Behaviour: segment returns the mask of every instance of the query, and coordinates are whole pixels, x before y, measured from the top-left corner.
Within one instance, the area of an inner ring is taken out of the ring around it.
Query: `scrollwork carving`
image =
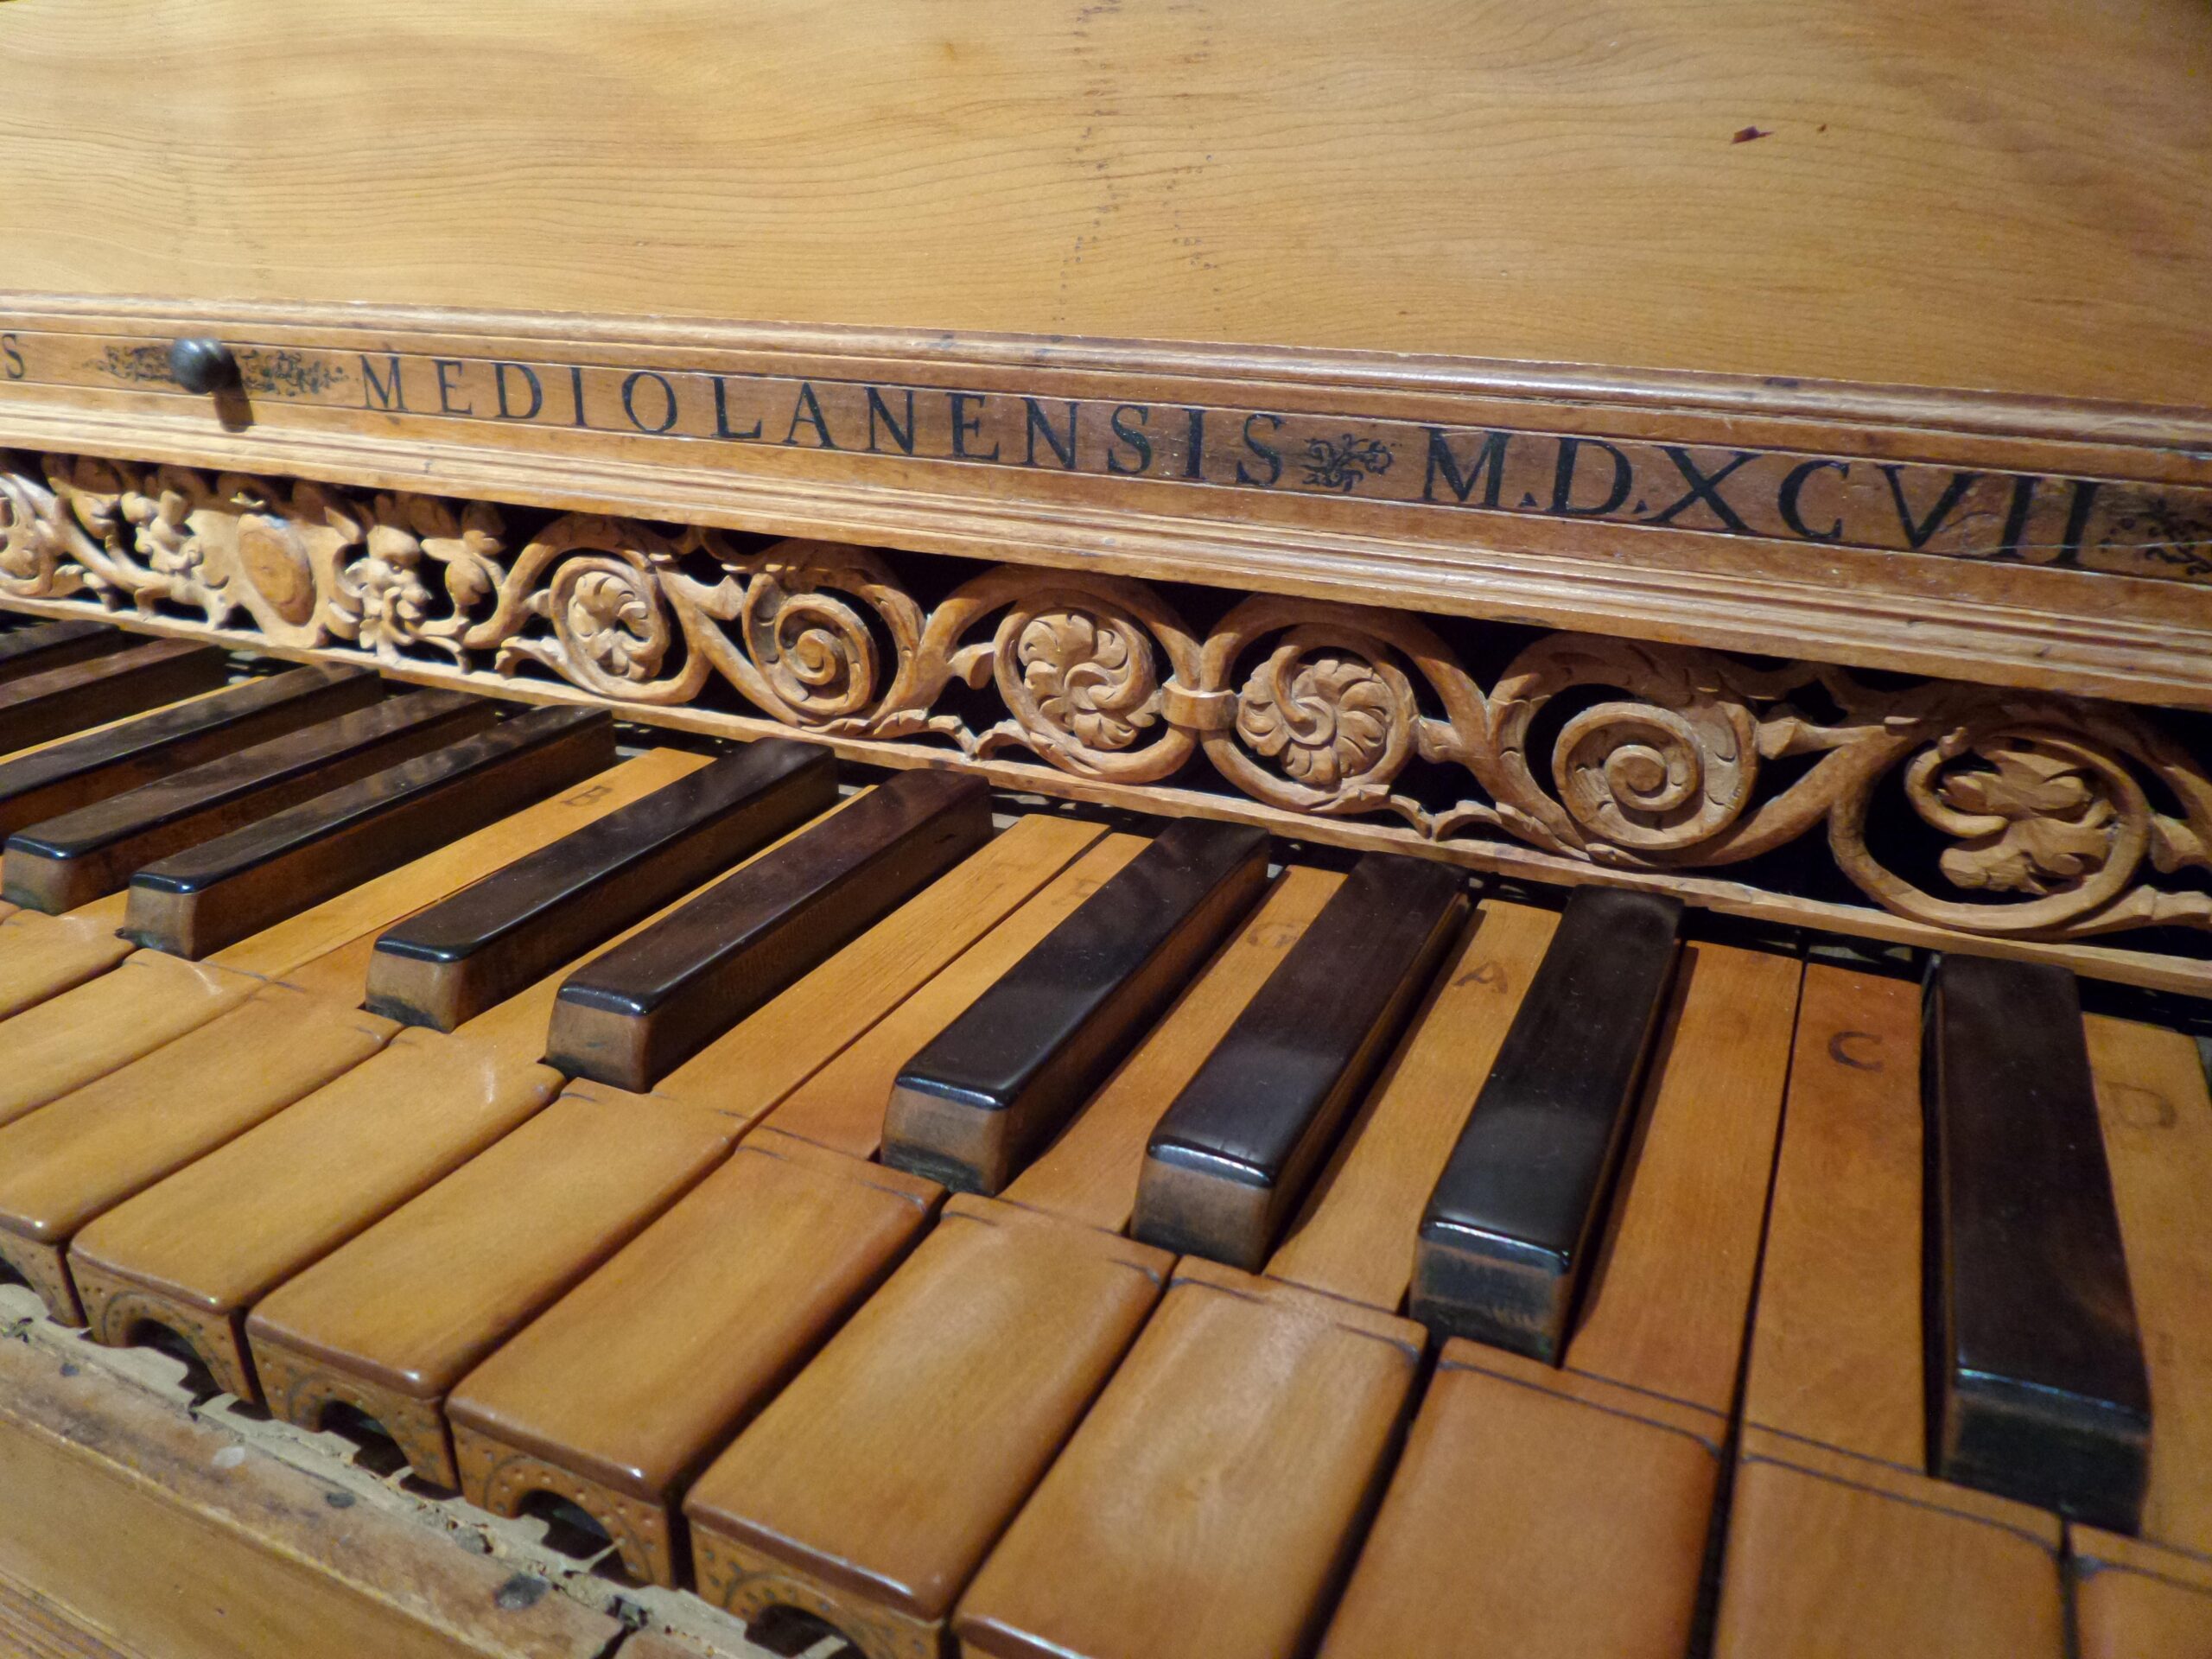
[[[1561,633],[1536,637],[1483,687],[1437,625],[1400,610],[1249,595],[1199,631],[1147,584],[1092,572],[963,565],[918,598],[912,557],[812,540],[760,543],[581,513],[550,518],[524,536],[493,505],[58,455],[36,468],[0,467],[0,597],[199,620],[227,638],[486,678],[543,675],[643,715],[684,707],[690,723],[899,745],[1108,791],[1173,786],[1180,810],[1210,790],[1286,820],[1330,820],[1479,861],[1518,849],[1664,880],[1745,861],[1824,831],[1834,863],[1873,905],[1928,926],[1994,938],[2063,940],[2158,925],[2212,928],[2212,781],[2149,714],[2059,696],[1936,682],[1877,687],[1830,665],[1758,666],[1712,650]],[[1916,825],[1921,842],[1899,861],[1897,824]]]

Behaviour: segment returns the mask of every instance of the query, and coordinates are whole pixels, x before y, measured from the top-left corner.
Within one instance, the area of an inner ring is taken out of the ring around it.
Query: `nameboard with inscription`
[[[0,303],[0,442],[670,517],[998,556],[1348,597],[1735,646],[1820,650],[1840,661],[1923,670],[1979,662],[1991,677],[2159,702],[2212,700],[2212,435],[2157,411],[1801,385],[1204,348],[700,325],[593,332],[550,318],[332,314],[103,315],[94,302]],[[222,340],[237,364],[235,384],[211,398],[176,384],[168,348],[184,334]],[[2100,622],[2053,639],[2034,613]]]

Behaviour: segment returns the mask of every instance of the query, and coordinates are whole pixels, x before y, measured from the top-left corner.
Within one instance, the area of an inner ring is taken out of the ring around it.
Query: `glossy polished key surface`
[[[365,706],[383,696],[382,683],[372,675],[340,667],[302,667],[235,686],[54,745],[0,765],[0,837],[291,730]]]
[[[1463,876],[1449,867],[1391,855],[1368,855],[1360,860],[1339,890],[1161,1118],[1150,1139],[1131,1232],[1145,1243],[1256,1270],[1323,1160],[1348,1111],[1395,1041],[1468,906]]]
[[[278,919],[349,889],[614,763],[613,722],[603,710],[550,707],[534,709],[140,868],[132,877],[124,933],[141,944],[194,960],[245,938]]]
[[[129,646],[134,637],[108,624],[90,619],[35,623],[0,633],[0,680],[10,680],[72,664]]]
[[[698,1108],[608,1103],[571,1095],[558,1100],[438,1183],[264,1298],[247,1321],[250,1348],[272,1412],[304,1427],[315,1428],[332,1403],[350,1403],[386,1424],[418,1475],[454,1489],[461,1484],[441,1419],[442,1397],[468,1369],[609,1257],[725,1155],[741,1125]]]
[[[448,1030],[586,950],[591,944],[658,907],[835,803],[836,764],[828,750],[786,741],[771,739],[747,746],[402,923],[378,939],[368,977],[367,1007],[387,1017]]]
[[[222,652],[185,641],[143,639],[85,660],[31,672],[0,682],[0,753],[26,747],[220,686],[228,669]]]
[[[561,987],[547,1038],[547,1062],[574,1075],[640,1092],[990,837],[989,792],[981,780],[939,772],[909,772],[899,775],[736,873],[569,977]]]
[[[1410,1313],[1441,1334],[1464,1336],[1548,1361],[1558,1357],[1608,1186],[1637,1102],[1639,1077],[1674,970],[1681,906],[1671,898],[1586,887],[1570,898],[1554,940],[1421,1219]]]
[[[892,1627],[923,1643],[936,1643],[958,1593],[1128,1349],[1163,1287],[1172,1257],[1119,1236],[1134,1202],[1145,1139],[1160,1105],[1187,1081],[1319,912],[1341,878],[1294,867],[1058,1141],[997,1200],[962,1194],[916,1253],[695,1485],[688,1503],[702,1595],[744,1616],[796,1582],[807,1606],[846,1632]]]
[[[2149,1388],[2099,1118],[2077,992],[2071,974],[2055,967],[1948,955],[1940,960],[1930,986],[1926,1079],[1932,1160],[1929,1319],[1940,1437],[1931,1453],[1937,1474],[2122,1533],[2136,1529],[2145,1497],[2152,1427]]]
[[[490,701],[441,690],[401,696],[244,749],[27,829],[10,838],[1,871],[9,899],[48,912],[68,909],[124,886],[135,869],[490,725],[498,715]]]
[[[1644,1095],[1637,1145],[1607,1215],[1602,1271],[1591,1284],[1559,1368],[1461,1339],[1446,1343],[1395,1476],[1331,1628],[1325,1654],[1442,1659],[1472,1651],[1532,1659],[1678,1659],[1690,1650],[1715,1496],[1727,1476],[1726,1451],[1790,1060],[1802,970],[1793,958],[1698,942],[1685,946]]]
[[[71,1235],[93,1218],[330,1082],[388,1042],[402,1028],[358,1008],[373,938],[392,921],[636,799],[702,763],[677,750],[659,749],[632,758],[554,800],[539,803],[311,909],[221,954],[229,965],[267,978],[243,1003],[0,1129],[0,1251],[46,1294],[54,1318],[81,1322],[64,1251]],[[153,952],[132,959],[193,974],[207,971]]]
[[[1264,885],[1268,842],[1264,831],[1187,818],[1174,823],[900,1069],[885,1118],[883,1160],[962,1191],[997,1192],[1067,1119],[1133,1041],[1259,897]]]
[[[2059,1659],[2064,1618],[2056,1558],[2060,1529],[2054,1516],[1927,1477],[1923,1332],[1923,1155],[1920,990],[1915,982],[1813,964],[1805,974],[1743,1389],[1715,1651],[1719,1659],[1770,1659],[1817,1631],[1824,1651],[1857,1659],[1904,1654],[1944,1659]]]

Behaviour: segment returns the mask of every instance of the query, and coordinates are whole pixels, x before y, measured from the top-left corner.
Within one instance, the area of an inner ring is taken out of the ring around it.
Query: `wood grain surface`
[[[2068,1637],[2057,1560],[2061,1528],[2056,1517],[2018,1503],[1758,1429],[1747,1429],[1735,1473],[1725,1576],[1713,1649],[1715,1659],[1758,1659],[1812,1647],[1826,1659],[2063,1659]]]
[[[1654,1058],[1637,1131],[1565,1358],[1569,1368],[1725,1415],[1733,1411],[1741,1353],[1761,1255],[1777,1135],[1782,1122],[1802,970],[1790,958],[1700,942],[1684,947],[1667,1025]]]
[[[634,13],[585,4],[124,3],[9,6],[0,49],[34,67],[0,131],[18,189],[0,209],[0,286],[48,290],[385,302],[1344,346],[2202,402],[2212,336],[2201,302],[2212,218],[2202,81],[2212,62],[2212,26],[2194,4],[2038,6],[2005,16],[1883,0],[1826,16],[1758,0],[1532,15],[1514,6],[1328,1],[1289,30],[1255,0],[1223,0],[1160,15],[1007,0],[961,10],[889,3],[834,20],[808,8],[748,14],[737,72],[727,9],[700,0]],[[118,55],[162,61],[161,84],[86,118],[85,93]],[[436,139],[388,152],[391,133]]]
[[[1007,1188],[1003,1203],[963,1196],[948,1205],[944,1223],[702,1478],[689,1502],[699,1583],[709,1599],[748,1615],[779,1603],[805,1608],[864,1646],[940,1643],[952,1602],[1116,1363],[1160,1292],[1172,1257],[1116,1236],[1132,1212],[1144,1143],[1162,1104],[1189,1078],[1342,883],[1334,874],[1294,866],[1047,1154]]]
[[[812,1591],[811,1603],[842,1629],[863,1629],[882,1606],[927,1624],[941,1624],[967,1581],[1105,1382],[1160,1295],[1173,1257],[1124,1238],[995,1201],[963,1194],[952,1199],[936,1229],[828,1346],[702,1476],[685,1504],[697,1544],[701,1592],[709,1600],[748,1614],[760,1611],[760,1592],[717,1564],[764,1556]]]
[[[2195,1044],[2182,1032],[2093,1016],[2085,1022],[2098,1109],[2149,1375],[2152,1421],[2149,1480],[2139,1534],[2145,1540],[2212,1560],[2212,1237],[2201,1211],[2212,1190],[2212,1102]]]
[[[1442,1659],[1471,1652],[1511,1654],[1517,1659],[1672,1659],[1688,1647],[1727,1418],[1457,1339],[1446,1344],[1382,1505],[1321,1649],[1324,1659],[1389,1655],[1394,1659]]]
[[[15,1250],[42,1252],[49,1273],[31,1281],[48,1297],[49,1313],[64,1322],[78,1323],[78,1305],[61,1257],[69,1238],[91,1218],[325,1084],[381,1048],[398,1029],[395,1023],[282,984],[264,986],[231,1011],[0,1129],[0,1255],[21,1262]]]
[[[1921,1001],[1918,985],[1815,963],[1807,969],[1791,1064],[1785,1124],[1776,1166],[1745,1386],[1744,1420],[1905,1470],[1924,1467],[1926,1402],[1923,1379]]]
[[[127,894],[117,892],[58,918],[35,911],[18,911],[0,920],[0,1019],[7,1019],[108,971],[137,949],[117,932],[125,913]]]
[[[675,1511],[682,1482],[697,1471],[832,1331],[856,1300],[875,1287],[928,1223],[942,1194],[927,1183],[769,1131],[756,1131],[729,1160],[608,1262],[459,1384],[448,1405],[470,1495],[510,1514],[534,1491],[552,1490],[606,1519],[639,1577],[669,1583],[683,1564]]]
[[[1816,1633],[1839,1659],[1889,1656],[2058,1656],[2065,1641],[2055,1516],[1929,1476],[1923,1357],[1921,994],[1916,983],[1815,964],[1807,969],[1752,1332],[1718,1618],[1718,1659],[1761,1659]]]
[[[213,963],[188,963],[155,951],[139,950],[113,971],[88,980],[11,1018],[0,1027],[9,1064],[0,1077],[0,1122],[11,1121],[130,1062],[231,1009],[261,988],[259,978]]]
[[[214,1152],[105,1213],[76,1236],[71,1262],[89,1324],[103,1342],[130,1342],[141,1319],[171,1324],[189,1339],[199,1338],[209,1367],[231,1391],[250,1398],[255,1390],[238,1322],[253,1300],[425,1189],[543,1107],[560,1090],[561,1075],[456,1035],[407,1030],[372,1058]]]
[[[961,1599],[953,1625],[967,1652],[1014,1659],[1058,1653],[1100,1659],[1281,1659],[1313,1639],[1358,1535],[1359,1521],[1386,1473],[1425,1339],[1419,1327],[1398,1318],[1194,1259],[1185,1262],[1128,1357]]]
[[[2089,1528],[2069,1525],[2069,1571],[2072,1583],[2075,1649],[2080,1659],[2140,1659],[2154,1654],[2163,1659],[2206,1659],[2212,1655],[2212,1566],[2202,1555],[2167,1549]]]
[[[261,1300],[246,1322],[249,1342],[275,1414],[313,1429],[333,1403],[351,1405],[389,1426],[412,1419],[435,1421],[443,1395],[465,1371],[612,1255],[728,1152],[738,1126],[721,1115],[669,1104],[640,1112],[632,1105],[564,1096],[399,1209]],[[451,1489],[461,1484],[444,1433],[433,1432],[423,1446],[408,1437],[401,1442],[418,1475]],[[288,1376],[281,1392],[273,1379],[279,1369]]]
[[[1462,1339],[1447,1343],[1329,1640],[1333,1653],[1664,1656],[1684,1651],[1694,1619],[1760,1247],[1776,1132],[1782,1116],[1801,969],[1792,959],[1700,943],[1685,947],[1631,1147],[1586,1300],[1558,1368]]]

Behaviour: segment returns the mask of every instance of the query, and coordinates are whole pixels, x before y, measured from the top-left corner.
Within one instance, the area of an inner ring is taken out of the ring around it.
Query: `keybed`
[[[1587,888],[1555,913],[1392,854],[1327,863],[1217,823],[1107,825],[995,803],[976,780],[925,771],[844,791],[823,752],[769,741],[715,757],[662,747],[620,760],[604,715],[496,707],[318,668],[219,687],[205,660],[0,727],[13,912],[0,927],[0,1260],[96,1344],[176,1340],[228,1391],[306,1429],[365,1418],[422,1480],[504,1516],[550,1495],[591,1518],[626,1574],[750,1619],[798,1608],[869,1654],[1079,1655],[1680,1654],[1699,1630],[1729,1659],[1785,1651],[1815,1628],[1835,1653],[2120,1655],[2210,1630],[2212,1273],[2194,1209],[2212,1175],[2212,1095],[2188,1034],[2082,1013],[2063,970],[1950,957],[1911,980],[1723,939],[1669,900]],[[0,695],[145,649],[60,624],[0,634]],[[17,880],[16,851],[97,861],[97,880]],[[207,893],[205,919],[158,925],[149,894]]]

